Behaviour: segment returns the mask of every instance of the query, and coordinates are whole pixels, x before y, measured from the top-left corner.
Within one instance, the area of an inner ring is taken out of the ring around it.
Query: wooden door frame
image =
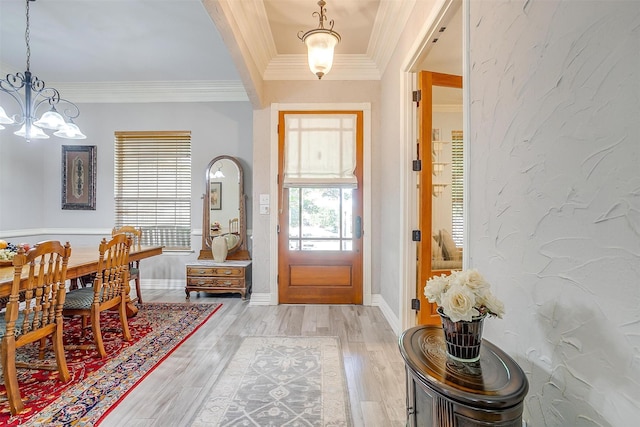
[[[401,141],[406,141],[401,146],[403,162],[400,167],[402,189],[401,202],[405,207],[401,221],[402,229],[407,231],[402,235],[400,258],[405,262],[400,266],[399,281],[399,298],[398,325],[392,325],[397,334],[416,325],[416,312],[411,309],[411,300],[416,297],[416,283],[417,279],[416,262],[417,249],[416,243],[411,240],[411,230],[418,228],[416,187],[417,183],[417,174],[411,171],[411,162],[416,158],[415,145],[417,130],[415,105],[410,95],[417,87],[417,74],[432,41],[437,35],[442,23],[452,11],[456,2],[461,3],[462,11],[462,53],[463,64],[462,68],[463,86],[463,135],[470,135],[469,114],[470,85],[468,79],[470,71],[469,64],[469,18],[470,0],[439,0],[433,11],[432,19],[426,21],[416,36],[416,41],[401,64],[400,93],[407,94],[400,106],[400,123]],[[468,225],[468,208],[469,198],[467,193],[469,172],[469,155],[464,155],[464,224]],[[465,226],[464,232],[463,261],[463,268],[469,267],[468,226]],[[464,137],[464,153],[470,153],[469,138]]]
[[[269,261],[270,305],[277,305],[279,300],[277,279],[278,269],[278,235],[277,231],[278,219],[278,184],[277,180],[278,162],[278,135],[277,128],[280,111],[352,111],[357,110],[363,112],[363,224],[362,251],[363,305],[372,305],[371,280],[371,241],[370,237],[371,223],[371,103],[275,103],[271,105],[270,128],[270,193],[271,197],[269,205],[271,214],[269,220],[270,227],[269,244],[271,256]]]

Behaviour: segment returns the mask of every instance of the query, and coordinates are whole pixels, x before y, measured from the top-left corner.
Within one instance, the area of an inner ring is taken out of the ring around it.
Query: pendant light
[[[318,16],[319,22],[318,28],[310,30],[302,34],[302,30],[298,34],[298,38],[304,42],[308,50],[308,63],[311,71],[320,79],[330,71],[332,66],[335,46],[340,42],[341,38],[339,34],[333,30],[334,24],[333,20],[329,21],[330,28],[324,28],[324,23],[327,19],[325,6],[326,2],[323,0],[317,2],[321,12],[313,12],[312,16]]]

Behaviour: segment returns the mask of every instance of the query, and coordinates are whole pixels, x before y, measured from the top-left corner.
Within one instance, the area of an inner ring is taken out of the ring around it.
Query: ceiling
[[[320,9],[315,0],[37,0],[30,3],[31,72],[49,84],[84,84],[83,90],[77,90],[73,95],[86,96],[94,88],[96,97],[101,88],[107,97],[116,83],[132,93],[135,85],[146,85],[144,90],[177,86],[183,94],[196,81],[201,87],[205,81],[215,90],[241,87],[241,76],[233,60],[251,61],[264,80],[312,80],[317,78],[308,70],[304,45],[296,34],[318,27],[318,18],[311,15]],[[337,47],[333,70],[324,79],[379,79],[384,71],[415,0],[327,0],[326,10],[327,18],[335,21],[334,30],[341,34],[342,40]],[[4,75],[26,70],[25,24],[25,0],[0,0],[0,70]],[[429,56],[433,63],[450,62],[451,52],[461,51],[446,45],[460,43],[461,31],[445,31]],[[228,31],[221,35],[214,23],[221,19],[235,29],[234,38],[241,38],[244,52],[231,54],[226,45],[239,46],[223,42],[223,36],[229,37]],[[74,98],[79,103],[87,100]],[[444,69],[434,71],[451,72]]]

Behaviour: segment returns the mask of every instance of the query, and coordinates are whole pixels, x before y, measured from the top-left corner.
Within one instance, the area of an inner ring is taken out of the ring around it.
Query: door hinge
[[[421,164],[421,160],[419,159],[412,161],[412,170],[415,171],[421,171],[422,169]]]
[[[413,102],[416,102],[419,106],[419,102],[421,101],[421,91],[419,90],[415,90],[417,91],[413,91]]]
[[[418,299],[412,299],[411,302],[411,309],[418,311],[420,310],[420,300]]]
[[[421,241],[421,231],[419,230],[412,230],[412,241],[417,242]]]
[[[277,231],[276,229],[277,233],[280,233],[280,226],[278,223],[277,227]]]

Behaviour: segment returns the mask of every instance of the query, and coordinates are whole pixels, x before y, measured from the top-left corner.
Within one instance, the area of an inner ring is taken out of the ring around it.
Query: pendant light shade
[[[76,126],[73,122],[69,122],[64,124],[58,131],[54,132],[54,135],[62,138],[71,139],[86,139],[86,135],[81,132],[77,125]]]
[[[27,131],[27,124],[23,124],[19,130],[14,132],[15,135],[23,137],[28,141],[32,139],[48,139],[49,137],[42,129],[32,124],[29,127],[29,131]]]
[[[298,38],[302,40],[307,47],[308,53],[308,63],[311,71],[320,79],[330,71],[332,67],[335,46],[340,42],[341,38],[339,34],[333,30],[334,20],[329,21],[330,28],[324,28],[324,23],[327,19],[325,6],[326,2],[323,0],[317,2],[320,8],[320,12],[313,12],[313,16],[317,15],[319,19],[319,27],[309,31],[301,35],[302,31],[298,34]]]
[[[333,61],[334,48],[338,42],[338,40],[333,34],[323,32],[311,34],[304,39],[308,50],[308,63],[311,71],[320,79],[331,70]]]
[[[42,116],[38,121],[34,122],[34,126],[35,125],[42,128],[59,130],[59,129],[66,124],[64,119],[54,108],[52,110],[45,112]]]
[[[13,124],[14,122],[14,120],[7,116],[7,115],[4,109],[0,106],[0,124]]]

